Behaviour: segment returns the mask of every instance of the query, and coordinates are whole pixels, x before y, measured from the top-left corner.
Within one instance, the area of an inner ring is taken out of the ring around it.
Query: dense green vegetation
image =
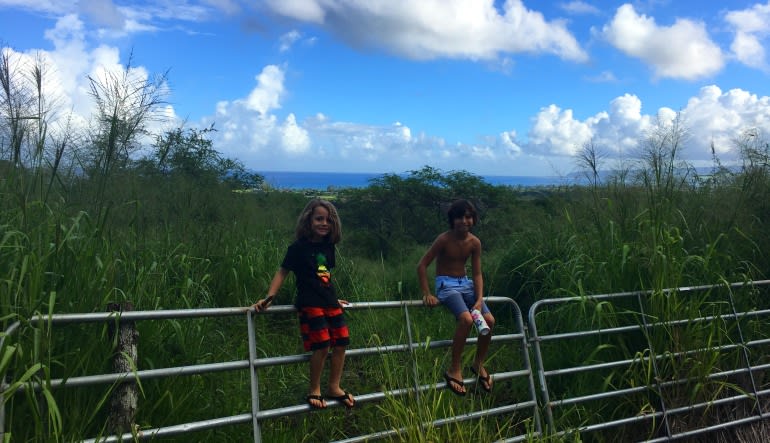
[[[106,434],[105,389],[55,390],[45,387],[48,380],[88,373],[109,372],[113,349],[107,326],[69,327],[65,331],[27,321],[36,314],[102,312],[108,303],[130,301],[137,310],[247,306],[263,295],[292,235],[295,218],[309,196],[271,189],[238,162],[221,157],[202,130],[178,128],[153,136],[146,127],[162,100],[162,80],[114,76],[93,79],[92,95],[100,110],[87,129],[48,127],[50,112],[41,92],[42,70],[21,76],[6,59],[0,66],[0,266],[0,310],[4,329],[17,320],[24,326],[0,348],[0,375],[5,376],[6,438],[15,441],[64,441]],[[761,279],[769,275],[770,149],[762,134],[750,131],[736,143],[744,163],[737,169],[722,168],[716,157],[712,173],[702,177],[678,157],[686,134],[677,124],[660,126],[644,140],[637,160],[626,169],[604,177],[593,146],[586,146],[578,163],[586,172],[589,185],[534,189],[492,186],[471,173],[423,168],[404,175],[385,174],[364,188],[340,190],[333,196],[344,226],[336,278],[340,295],[354,302],[420,298],[414,268],[422,252],[446,225],[442,209],[455,197],[471,198],[480,210],[482,223],[475,229],[484,246],[483,267],[487,294],[514,298],[525,311],[537,299]],[[403,426],[413,430],[402,441],[489,441],[532,426],[517,417],[492,418],[439,428],[419,429],[419,422],[480,407],[506,404],[523,392],[521,385],[500,383],[492,396],[456,401],[443,392],[364,405],[350,415],[337,409],[264,422],[265,441],[323,441]],[[142,383],[137,426],[150,428],[250,412],[248,374],[243,371]],[[248,354],[243,322],[220,319],[140,323],[139,369],[246,359]],[[444,351],[420,350],[414,357],[390,355],[347,360],[343,384],[354,393],[408,386],[412,376],[403,359],[416,359],[421,383],[436,382],[446,364]],[[264,409],[301,403],[306,389],[307,365],[264,369],[260,402]],[[401,313],[351,312],[352,348],[389,344],[404,338]],[[278,317],[273,325],[258,324],[258,350],[263,357],[301,351],[294,317]],[[416,339],[449,338],[454,325],[444,313],[415,310]],[[240,441],[251,438],[249,424],[199,433],[199,440]],[[653,306],[658,316],[698,311],[698,298],[674,303],[661,294]],[[509,350],[493,349],[489,364],[495,370],[508,370]],[[41,393],[10,394],[29,381],[44,385]],[[500,311],[498,333],[511,327],[510,313]],[[277,303],[291,303],[292,285],[285,285]],[[553,354],[575,359],[571,349]],[[703,361],[702,372],[721,363]],[[149,149],[138,149],[149,138]]]

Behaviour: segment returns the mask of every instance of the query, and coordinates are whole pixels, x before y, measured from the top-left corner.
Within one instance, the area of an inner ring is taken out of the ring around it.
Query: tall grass
[[[103,311],[110,302],[130,302],[139,310],[237,306],[247,306],[262,297],[291,239],[295,217],[307,197],[292,193],[243,194],[213,185],[203,189],[182,180],[128,173],[115,175],[102,189],[101,210],[92,205],[93,184],[83,178],[57,185],[43,169],[10,168],[0,184],[0,304],[4,328],[18,320],[24,326],[0,348],[0,374],[6,379],[6,423],[14,441],[66,441],[106,433],[106,389],[50,390],[49,380],[109,371],[113,345],[107,326],[51,328],[46,322],[32,325],[27,320],[37,314]],[[697,182],[678,175],[677,158],[658,142],[639,176],[628,170],[590,187],[566,187],[533,198],[512,189],[495,189],[494,200],[486,202],[479,234],[485,247],[483,262],[487,294],[514,297],[525,310],[537,299],[570,296],[584,297],[579,314],[545,313],[539,321],[576,328],[604,328],[642,319],[638,306],[591,302],[590,294],[638,290],[653,290],[643,314],[657,320],[725,314],[725,305],[712,294],[695,297],[664,293],[663,288],[758,278],[768,271],[765,205],[750,205],[744,194],[767,197],[767,172],[754,160],[750,173]],[[380,404],[363,404],[351,413],[340,408],[266,421],[263,431],[273,441],[322,441],[401,427],[407,431],[392,441],[494,440],[532,427],[525,417],[492,418],[438,427],[423,425],[452,414],[515,401],[527,390],[513,382],[498,384],[492,396],[471,395],[461,401],[444,390],[430,390],[419,396],[389,397]],[[714,398],[745,387],[734,380],[721,384],[705,380],[714,369],[738,364],[741,354],[718,356],[709,352],[677,358],[676,351],[735,341],[737,324],[715,322],[709,326],[690,325],[673,327],[608,343],[596,339],[580,346],[556,345],[548,359],[589,363],[611,358],[637,358],[639,365],[554,387],[572,396],[614,385],[654,385],[657,377],[691,377],[696,383],[658,394],[672,404]],[[445,229],[440,213],[416,228],[393,234],[395,244],[382,246],[384,235],[399,226],[381,224],[383,238],[363,243],[371,223],[359,224],[356,220],[373,217],[371,205],[338,201],[345,229],[335,276],[340,297],[354,302],[419,298],[414,266],[427,245],[409,236]],[[229,373],[142,383],[137,426],[143,429],[250,411],[247,373]],[[140,338],[138,369],[245,359],[248,353],[242,322],[221,320],[138,322]],[[417,349],[413,355],[388,354],[348,360],[342,385],[355,394],[439,382],[448,350]],[[307,385],[307,364],[261,369],[261,404],[267,409],[302,403]],[[404,340],[403,313],[350,311],[353,347],[375,346]],[[270,326],[258,321],[257,350],[260,356],[284,355],[288,349],[301,352],[295,317],[285,315]],[[597,415],[639,413],[656,408],[660,398],[640,397],[593,410],[575,409],[563,417],[565,427],[576,426]],[[445,311],[411,311],[417,339],[427,341],[451,337],[455,324]],[[250,439],[250,426],[201,432],[200,439],[226,441]],[[516,352],[494,346],[488,363],[492,370],[507,370]],[[761,302],[756,295],[739,294],[734,304],[749,310]],[[665,349],[673,355],[652,368],[643,357]],[[32,380],[44,387],[37,393],[10,394]],[[279,304],[291,304],[293,287],[291,280],[279,294]],[[499,334],[512,322],[504,310],[497,313]],[[746,321],[741,327],[766,334],[764,325]],[[420,215],[437,211],[435,205],[418,208]],[[724,203],[727,209],[719,212],[703,209]],[[475,347],[468,345],[465,358],[469,363]],[[408,211],[397,215],[406,227]]]
[[[684,133],[676,120],[672,126],[660,126],[649,136],[635,168],[622,171],[602,182],[596,173],[591,186],[564,193],[556,211],[541,219],[541,227],[528,226],[532,231],[508,256],[518,258],[520,265],[507,257],[516,273],[530,276],[523,285],[533,299],[643,290],[653,291],[641,308],[632,304],[585,301],[578,307],[578,316],[574,306],[540,314],[538,323],[574,330],[606,328],[628,323],[659,322],[712,315],[718,318],[732,313],[722,294],[705,293],[702,297],[662,291],[666,288],[762,278],[767,274],[767,267],[748,257],[755,257],[758,238],[754,223],[736,225],[735,221],[755,211],[744,205],[744,192],[763,193],[767,190],[764,180],[754,178],[751,186],[738,191],[733,184],[716,186],[713,181],[699,180],[692,169],[678,161]],[[714,321],[704,324],[691,322],[681,325],[644,330],[646,334],[626,335],[623,340],[608,342],[601,339],[586,340],[577,346],[571,341],[549,347],[546,367],[558,367],[565,361],[590,363],[597,361],[634,359],[639,363],[626,370],[607,371],[603,374],[553,381],[551,388],[569,398],[588,392],[601,392],[607,387],[649,386],[650,390],[642,396],[629,396],[622,402],[606,403],[591,410],[575,409],[560,416],[562,429],[575,428],[595,420],[596,416],[632,416],[671,407],[715,399],[740,390],[733,380],[713,382],[707,376],[728,367],[737,367],[741,357],[740,352],[721,354],[706,349],[736,341],[736,323]],[[691,379],[693,382],[658,390],[661,380]],[[720,422],[720,408],[711,408],[703,420],[708,423]],[[745,310],[765,306],[743,299],[741,303]],[[661,353],[670,356],[658,362],[648,357]],[[701,353],[682,354],[683,350],[704,349]],[[593,438],[620,438],[617,433],[612,437],[597,435]],[[721,208],[723,200],[727,210],[705,208]],[[768,336],[765,329],[759,336]]]

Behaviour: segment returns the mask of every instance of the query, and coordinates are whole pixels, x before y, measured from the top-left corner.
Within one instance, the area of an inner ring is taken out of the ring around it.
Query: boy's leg
[[[450,368],[446,371],[449,376],[458,380],[462,380],[463,379],[461,367],[462,365],[462,355],[467,338],[473,323],[470,313],[466,311],[460,314],[457,318],[456,328],[451,348],[451,359]],[[461,386],[456,386],[456,390],[460,392],[465,392],[465,388]]]
[[[325,401],[321,396],[320,381],[324,365],[329,352],[330,338],[324,313],[322,308],[310,307],[304,307],[299,310],[298,314],[300,322],[300,329],[303,341],[303,346],[305,350],[311,352],[310,361],[310,385],[307,400],[310,405],[315,408],[325,408],[327,405]]]
[[[353,395],[343,390],[340,384],[341,378],[343,371],[346,349],[342,346],[334,346],[332,350],[330,365],[329,381],[328,385],[327,398],[335,399],[342,402],[346,407],[350,408],[354,406],[355,402]]]
[[[344,366],[346,347],[349,343],[349,331],[344,316],[343,310],[338,308],[325,308],[325,314],[329,327],[329,333],[332,344],[332,353],[331,357],[327,397],[341,402],[348,408],[353,407],[355,403],[353,396],[345,391],[340,384]]]
[[[321,394],[320,381],[325,361],[328,354],[328,348],[324,348],[322,349],[317,349],[312,352],[310,359],[310,381],[309,396],[320,396]],[[316,398],[307,400],[316,408],[325,408],[326,404],[325,400]]]
[[[438,284],[437,297],[443,306],[444,306],[456,317],[456,327],[451,348],[451,359],[450,366],[446,372],[446,375],[457,380],[463,380],[461,367],[462,365],[462,356],[466,340],[473,324],[471,316],[461,291],[454,287],[447,287],[448,283],[444,284]],[[454,391],[464,393],[466,388],[454,383],[451,387]]]
[[[488,377],[489,374],[484,367],[484,363],[488,353],[492,337],[492,332],[495,322],[495,317],[489,312],[485,312],[484,318],[490,328],[490,332],[486,335],[479,335],[478,337],[476,353],[472,367],[480,377]],[[491,389],[491,380],[490,378],[485,389]]]
[[[328,387],[328,394],[335,396],[344,394],[344,393],[340,386],[340,383],[343,370],[345,355],[345,348],[340,346],[336,346],[332,348],[332,352],[330,364],[329,380]]]

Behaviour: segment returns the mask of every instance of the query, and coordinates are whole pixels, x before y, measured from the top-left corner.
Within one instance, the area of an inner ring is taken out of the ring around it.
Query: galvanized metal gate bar
[[[501,297],[488,297],[484,299],[488,304],[499,303],[506,303],[513,311],[516,329],[514,334],[495,335],[492,339],[493,343],[510,341],[519,343],[519,348],[522,353],[522,362],[524,367],[518,371],[501,372],[490,374],[495,382],[515,378],[526,378],[529,397],[528,401],[442,419],[435,420],[430,423],[432,427],[437,427],[452,423],[512,412],[531,408],[533,423],[535,431],[528,435],[515,436],[505,441],[510,442],[524,441],[542,435],[542,428],[533,373],[529,353],[527,336],[522,314],[518,306],[512,299]],[[399,429],[384,431],[358,436],[334,442],[339,443],[368,442],[402,433],[406,430],[403,428]],[[451,339],[420,344],[429,347],[434,348],[451,346]],[[424,385],[417,388],[417,393],[433,389],[446,387],[445,381],[434,385]],[[408,390],[390,391],[387,395],[398,396],[407,394]],[[462,381],[467,385],[471,385],[477,382],[474,378],[469,378]],[[422,306],[422,302],[418,301],[406,302],[410,306]],[[477,343],[477,338],[469,338],[466,343],[473,344]],[[397,304],[401,302],[379,302],[388,305]],[[364,396],[362,402],[367,401],[367,396]],[[410,348],[414,344],[410,338]],[[357,401],[363,397],[357,396]]]
[[[47,383],[53,390],[98,385],[111,385],[125,379],[145,380],[229,371],[249,370],[252,404],[251,414],[241,414],[150,429],[141,429],[136,436],[129,433],[82,440],[88,443],[99,443],[140,440],[173,436],[239,424],[252,423],[254,442],[261,442],[260,421],[308,412],[311,408],[305,404],[260,411],[259,400],[259,378],[258,369],[270,366],[303,363],[309,360],[309,354],[303,354],[266,358],[256,358],[255,321],[258,316],[293,312],[294,308],[290,306],[274,306],[268,311],[255,315],[253,308],[227,308],[151,311],[141,311],[40,315],[30,319],[31,324],[61,325],[126,321],[229,317],[245,316],[249,346],[249,360],[223,362],[117,373],[78,376],[65,379],[52,379]],[[511,299],[502,297],[487,297],[487,303],[504,303],[512,308],[516,322],[516,333],[493,336],[493,344],[514,343],[520,349],[524,367],[520,370],[490,374],[496,382],[516,378],[527,378],[530,398],[526,401],[489,410],[436,420],[432,426],[531,409],[536,436],[542,431],[532,369],[529,358],[527,338],[521,312],[518,307]],[[375,309],[402,308],[406,319],[408,343],[365,348],[348,349],[346,353],[348,358],[394,352],[413,352],[416,347],[435,349],[451,346],[451,340],[436,340],[416,344],[412,338],[408,307],[423,307],[422,301],[358,302],[346,309]],[[390,391],[356,395],[357,402],[361,404],[383,400],[389,396],[394,397],[445,387],[445,383],[418,385],[417,370],[414,366],[414,386]],[[369,441],[403,431],[397,430],[350,438],[350,441]],[[17,321],[6,329],[6,333],[0,340],[0,345],[21,326]],[[29,389],[39,390],[41,386],[31,383],[20,387],[16,393]],[[521,441],[528,436],[515,436],[511,441]],[[472,384],[476,381],[470,377],[465,383]],[[341,407],[335,402],[331,402],[329,407]],[[474,344],[477,339],[471,338],[467,343]],[[4,422],[0,422],[0,429],[4,429]]]
[[[760,399],[768,397],[768,390],[759,390],[754,379],[755,372],[770,369],[768,364],[752,364],[749,354],[750,349],[770,345],[770,339],[762,338],[748,339],[740,325],[741,320],[770,317],[770,309],[738,312],[732,293],[736,289],[768,287],[770,280],[666,289],[663,294],[723,290],[729,294],[724,300],[730,305],[730,313],[723,315],[707,315],[702,317],[649,322],[643,312],[644,306],[641,298],[651,295],[652,291],[639,291],[581,297],[558,298],[541,300],[534,303],[528,313],[528,326],[548,435],[558,436],[604,430],[633,423],[663,421],[665,435],[654,438],[650,441],[669,441],[758,421],[766,417],[766,413],[761,406]],[[582,405],[592,401],[622,397],[630,394],[657,391],[690,382],[690,379],[662,380],[656,363],[665,359],[696,356],[705,351],[722,353],[726,351],[741,351],[743,367],[714,372],[705,376],[705,380],[721,380],[733,375],[744,374],[750,378],[751,388],[743,394],[682,406],[650,411],[644,414],[585,424],[567,430],[554,416],[554,409]],[[736,342],[674,352],[652,352],[641,357],[583,365],[566,366],[557,368],[545,368],[542,344],[546,342],[640,332],[644,333],[650,350],[649,336],[644,332],[656,328],[707,323],[716,321],[733,322],[739,336]],[[550,331],[546,334],[539,330],[538,315],[548,308],[556,306],[577,306],[587,301],[599,302],[603,301],[616,302],[622,298],[638,298],[638,308],[643,317],[639,324],[577,331]],[[552,377],[594,372],[604,369],[617,369],[645,362],[654,365],[656,378],[653,385],[609,388],[603,391],[570,398],[550,388],[548,380]],[[723,404],[735,404],[748,401],[756,412],[755,416],[744,417],[717,424],[684,431],[676,431],[671,428],[668,418]]]

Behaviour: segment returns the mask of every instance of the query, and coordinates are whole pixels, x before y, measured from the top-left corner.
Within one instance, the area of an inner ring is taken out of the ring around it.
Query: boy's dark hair
[[[467,212],[472,216],[474,225],[475,226],[477,225],[479,220],[477,212],[474,205],[469,201],[464,199],[460,199],[453,202],[448,211],[448,220],[449,228],[452,229],[454,225],[454,220],[458,218],[462,218]]]
[[[337,243],[341,240],[342,232],[341,222],[335,206],[330,202],[326,200],[316,198],[309,201],[297,219],[295,234],[296,240],[312,237],[312,223],[311,219],[315,208],[320,206],[325,208],[329,212],[330,227],[330,231],[327,235],[325,240],[333,244]]]

